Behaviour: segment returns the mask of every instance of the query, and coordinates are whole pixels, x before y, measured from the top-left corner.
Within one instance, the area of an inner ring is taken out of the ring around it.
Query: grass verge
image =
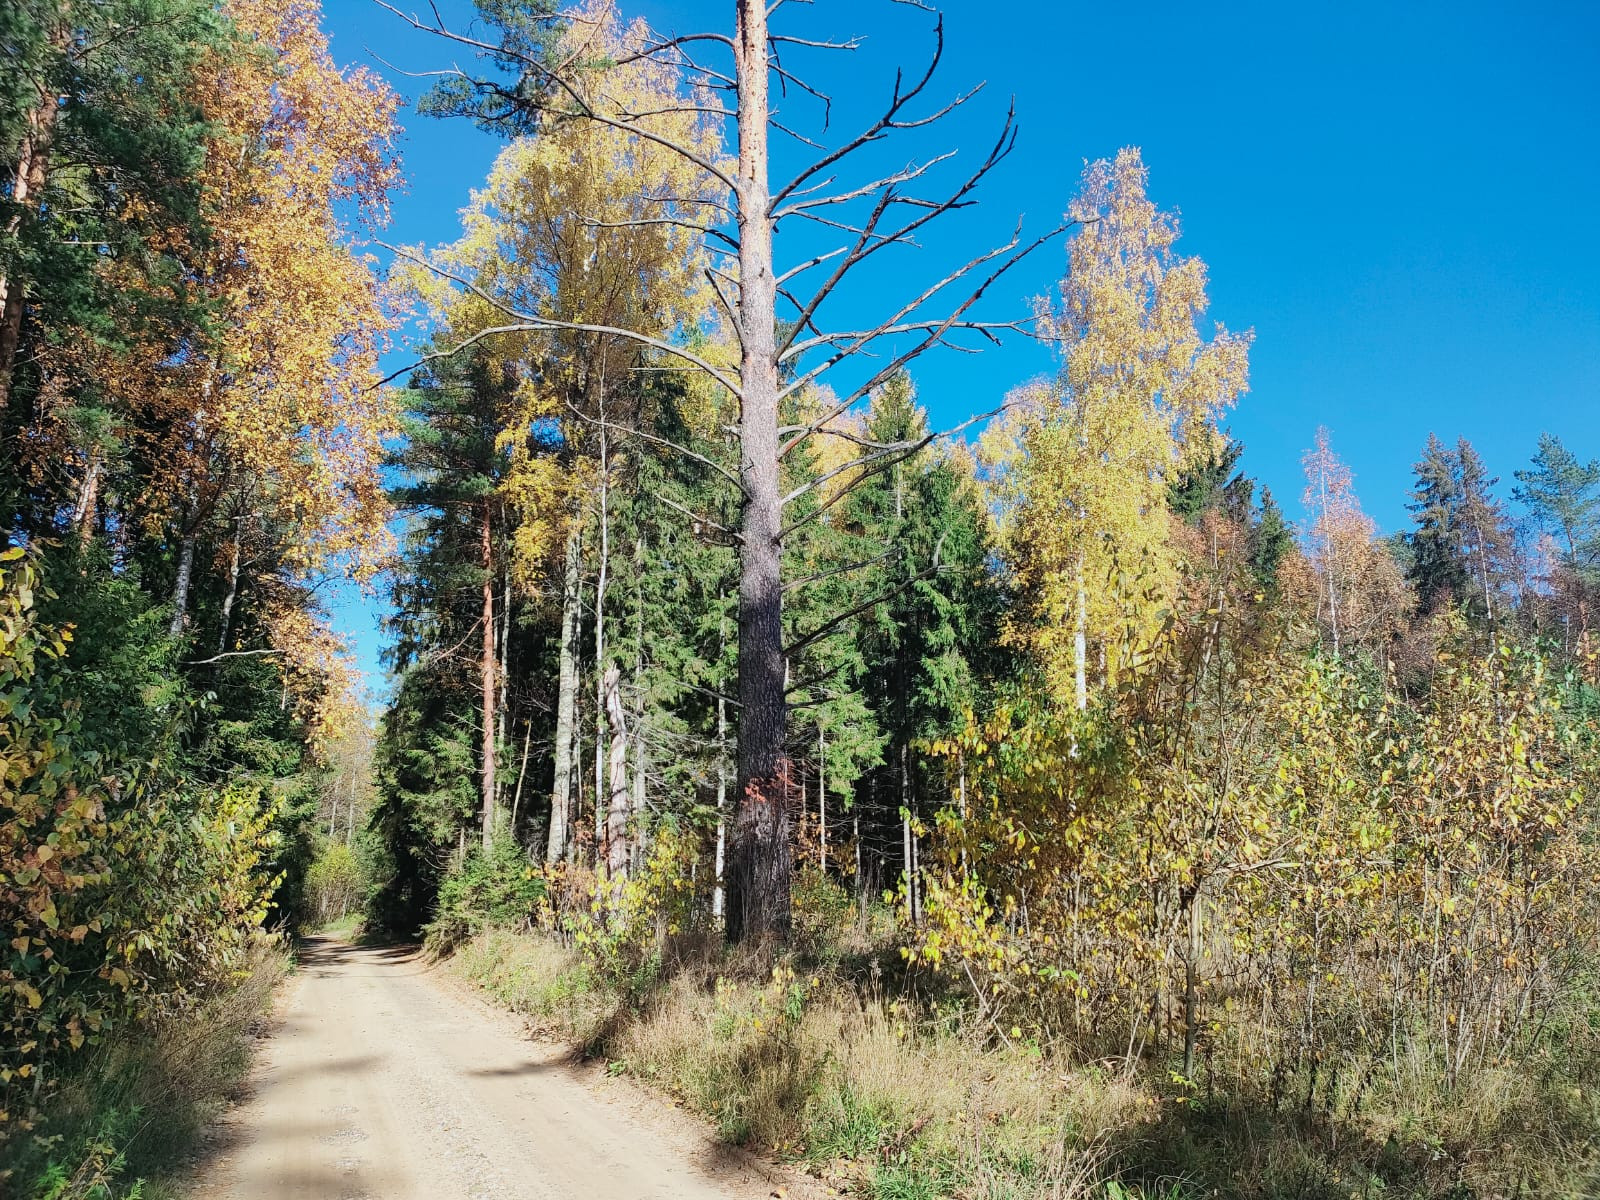
[[[1270,1104],[1246,1093],[1225,1096],[1089,1063],[1072,1062],[1020,1039],[998,1037],[961,1012],[887,995],[878,972],[811,971],[789,962],[756,973],[707,944],[614,979],[550,935],[490,930],[459,946],[451,969],[545,1031],[680,1099],[714,1124],[722,1138],[793,1162],[840,1193],[877,1200],[1025,1200],[1195,1200],[1233,1197],[1266,1200],[1486,1200],[1531,1196],[1586,1200],[1600,1194],[1600,1104],[1570,1063],[1521,1062],[1454,1092],[1419,1071],[1392,1090],[1374,1083],[1352,1104]]]
[[[0,1195],[25,1200],[165,1200],[182,1194],[177,1178],[190,1164],[204,1130],[226,1106],[249,1070],[256,1038],[264,1031],[274,989],[292,966],[288,951],[280,942],[263,940],[253,950],[248,974],[230,991],[213,997],[179,1016],[121,1033],[82,1053],[42,1102],[40,1118],[30,1130],[14,1130],[0,1146]]]
[[[489,931],[460,946],[451,969],[544,1030],[667,1092],[712,1122],[723,1140],[773,1153],[846,1193],[881,1200],[919,1200],[950,1195],[993,1197],[1108,1195],[1101,1184],[1110,1172],[1112,1134],[1143,1122],[1154,1102],[1124,1081],[1091,1070],[1054,1075],[1026,1048],[984,1050],[954,1022],[938,1029],[913,1020],[905,1004],[857,992],[834,974],[805,974],[781,964],[763,978],[740,980],[710,948],[672,964],[651,988],[620,990],[547,935]]]

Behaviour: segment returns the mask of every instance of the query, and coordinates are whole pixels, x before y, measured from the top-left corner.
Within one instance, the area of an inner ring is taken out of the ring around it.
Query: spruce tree
[[[409,519],[402,553],[408,570],[395,582],[392,666],[427,679],[428,698],[448,692],[478,711],[479,747],[475,756],[480,836],[486,843],[493,834],[498,801],[496,729],[498,592],[505,559],[503,506],[497,495],[509,457],[498,437],[518,381],[512,369],[481,352],[440,360],[414,377],[404,397],[403,444],[392,464],[403,478],[391,495],[396,508]],[[459,754],[442,754],[453,743],[434,730],[420,740],[441,747],[440,774],[454,780],[460,773]],[[450,725],[453,739],[460,727]]]
[[[944,773],[925,753],[925,743],[956,728],[967,709],[979,703],[992,649],[998,639],[998,602],[989,578],[987,525],[970,472],[959,452],[928,450],[860,483],[846,503],[846,519],[865,559],[878,559],[855,587],[869,597],[882,596],[859,628],[863,696],[886,740],[882,764],[864,775],[856,793],[868,825],[883,839],[899,824],[898,862],[906,878],[911,915],[920,913],[920,826],[943,801]],[[927,434],[926,414],[917,406],[910,378],[902,373],[875,394],[863,431],[875,443],[915,443]]]
[[[1415,466],[1416,480],[1408,507],[1414,516],[1415,528],[1407,539],[1410,561],[1407,575],[1417,594],[1419,606],[1424,612],[1464,600],[1469,577],[1459,515],[1463,500],[1458,457],[1431,433],[1422,458]]]

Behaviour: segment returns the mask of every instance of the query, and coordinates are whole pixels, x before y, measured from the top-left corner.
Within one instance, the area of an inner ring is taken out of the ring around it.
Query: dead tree
[[[790,920],[790,855],[784,754],[786,717],[785,646],[781,552],[785,536],[829,510],[853,486],[955,431],[892,444],[850,435],[861,451],[852,461],[786,492],[780,483],[783,460],[922,354],[937,347],[975,350],[963,333],[993,342],[1022,322],[979,320],[973,311],[995,281],[1066,226],[1024,241],[1020,221],[1007,242],[960,263],[921,289],[913,288],[875,323],[840,329],[826,324],[826,301],[887,250],[915,246],[917,233],[939,217],[973,204],[977,186],[1012,152],[1016,134],[1014,108],[1008,109],[994,141],[974,166],[933,191],[934,179],[958,157],[953,151],[883,174],[861,170],[870,150],[894,135],[934,125],[974,99],[982,85],[930,106],[928,92],[944,51],[944,19],[918,0],[892,0],[933,15],[933,49],[921,74],[897,72],[883,109],[852,136],[826,143],[831,99],[784,65],[785,52],[855,52],[860,39],[830,40],[774,31],[768,23],[790,0],[735,0],[733,31],[653,37],[644,49],[616,57],[607,66],[620,69],[640,60],[669,65],[685,80],[681,110],[723,122],[739,151],[730,167],[659,133],[652,122],[661,112],[632,112],[581,85],[582,51],[558,52],[556,38],[529,37],[527,26],[498,43],[449,28],[434,9],[425,19],[376,0],[409,24],[489,59],[511,74],[505,79],[480,79],[456,68],[434,72],[525,128],[537,128],[541,117],[595,121],[666,147],[691,162],[721,199],[662,197],[659,221],[691,226],[702,235],[713,262],[706,274],[741,353],[736,376],[682,345],[643,332],[549,318],[508,305],[464,277],[454,281],[506,314],[506,323],[479,332],[472,340],[508,333],[561,330],[623,336],[708,374],[738,401],[739,468],[732,472],[684,447],[673,447],[723,474],[741,499],[737,714],[737,809],[726,874],[725,922],[729,940],[785,938]],[[846,361],[880,349],[887,338],[895,343],[861,382],[804,425],[783,425],[784,403]],[[775,234],[782,221],[837,233],[839,245],[780,268]],[[773,93],[807,98],[819,108],[821,134],[808,137],[778,119],[772,108]],[[771,135],[794,139],[816,155],[786,179],[774,179]],[[582,45],[586,15],[552,16],[535,0],[524,12],[527,25],[565,23],[568,47]],[[792,523],[785,520],[786,508],[836,479],[848,485]]]

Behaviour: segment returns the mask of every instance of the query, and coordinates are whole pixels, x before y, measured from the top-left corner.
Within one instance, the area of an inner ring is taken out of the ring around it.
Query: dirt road
[[[441,977],[410,950],[355,947],[331,940],[314,940],[304,953],[281,1019],[255,1075],[253,1097],[227,1120],[217,1158],[198,1194],[213,1200],[739,1200],[771,1196],[778,1189],[755,1164],[718,1146],[701,1127],[666,1107],[568,1064],[562,1048],[530,1042],[512,1021]]]

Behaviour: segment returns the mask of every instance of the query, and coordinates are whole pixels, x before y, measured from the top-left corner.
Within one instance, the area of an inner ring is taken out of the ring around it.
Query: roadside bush
[[[654,838],[642,870],[623,880],[594,879],[589,909],[569,916],[566,925],[576,945],[599,974],[612,986],[630,996],[638,996],[654,982],[661,963],[661,953],[668,940],[688,931],[695,913],[692,869],[698,849],[695,840],[671,828],[662,828]]]
[[[525,928],[545,894],[545,881],[511,838],[499,838],[490,850],[474,849],[441,882],[435,919],[424,928],[426,943],[435,953],[446,953],[470,937],[494,927]]]
[[[274,990],[289,968],[289,956],[281,940],[262,935],[252,941],[243,960],[242,981],[179,1014],[162,1017],[137,1031],[122,1029],[69,1063],[31,1121],[30,1137],[16,1139],[0,1171],[0,1194],[24,1200],[149,1200],[169,1194],[158,1181],[184,1167],[202,1130],[219,1115],[248,1071],[256,1035],[262,1030]]]
[[[816,867],[809,865],[796,870],[792,886],[793,932],[796,947],[806,954],[821,957],[835,951],[845,943],[847,931],[857,920],[856,906],[849,889]]]
[[[129,1025],[177,1015],[239,980],[275,881],[267,876],[276,807],[266,786],[249,783],[213,788],[184,785],[168,773],[157,747],[138,747],[85,729],[84,708],[114,684],[122,671],[149,665],[135,651],[76,672],[68,665],[72,630],[45,626],[36,617],[37,572],[20,550],[0,554],[0,915],[8,944],[0,955],[0,1141],[49,1090],[43,1074],[86,1046],[94,1048]]]

